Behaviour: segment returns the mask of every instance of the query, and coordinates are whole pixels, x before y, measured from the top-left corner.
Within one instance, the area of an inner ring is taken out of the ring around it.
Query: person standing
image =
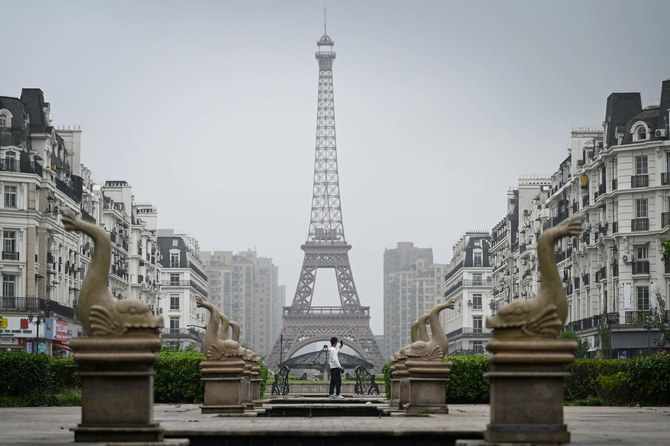
[[[342,378],[341,379],[341,374],[344,370],[339,361],[339,351],[343,346],[343,341],[339,341],[341,346],[337,347],[338,340],[337,337],[332,337],[330,341],[331,345],[329,351],[329,355],[328,359],[330,372],[329,399],[343,399],[344,397],[340,395]]]

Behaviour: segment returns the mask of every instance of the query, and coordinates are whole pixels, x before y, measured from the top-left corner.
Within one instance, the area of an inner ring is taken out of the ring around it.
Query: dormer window
[[[11,127],[11,121],[12,115],[8,110],[4,109],[3,109],[1,110],[0,111],[0,128],[7,127]]]
[[[649,129],[646,123],[640,121],[631,126],[631,131],[633,142],[640,142],[648,140]]]

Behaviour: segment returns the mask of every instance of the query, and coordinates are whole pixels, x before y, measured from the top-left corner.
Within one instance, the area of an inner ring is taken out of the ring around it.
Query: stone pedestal
[[[251,382],[253,362],[249,360],[245,360],[243,378],[240,391],[241,395],[242,403],[244,404],[245,408],[252,409],[253,405],[251,393]]]
[[[437,360],[414,360],[408,359],[406,363],[407,370],[409,377],[409,401],[406,409],[408,414],[448,413],[448,408],[446,402],[446,388],[452,363],[447,361]]]
[[[157,351],[162,347],[159,337],[155,334],[146,336],[73,338],[69,344],[74,352],[74,359],[78,364],[82,387],[82,422],[74,430],[75,442],[160,442],[163,438],[163,429],[153,420],[154,386],[154,366],[158,359]]]
[[[403,409],[405,405],[409,402],[409,386],[408,373],[405,365],[406,359],[398,360],[392,367],[391,374],[392,379],[391,384],[391,397],[390,406],[396,408]]]
[[[568,443],[571,439],[563,418],[563,404],[564,380],[567,375],[566,366],[574,361],[574,352],[577,346],[576,342],[569,340],[518,340],[502,341],[494,339],[486,347],[493,355],[490,359],[490,372],[486,375],[490,381],[490,398],[491,418],[484,435],[485,441],[495,443]]]
[[[260,367],[257,361],[252,364],[250,380],[250,394],[252,403],[254,407],[258,407],[262,406],[261,396],[260,391],[261,390],[260,385],[261,380],[260,377]]]
[[[230,357],[223,361],[204,361],[200,364],[203,381],[205,386],[204,399],[204,403],[201,407],[201,413],[239,413],[243,412],[245,406],[243,402],[245,397],[242,392],[244,377],[244,362],[242,358],[238,357]]]

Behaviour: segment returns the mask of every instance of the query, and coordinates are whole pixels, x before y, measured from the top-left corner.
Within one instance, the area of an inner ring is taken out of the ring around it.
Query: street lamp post
[[[28,316],[28,318],[29,322],[36,325],[36,335],[34,349],[34,354],[37,354],[39,349],[39,337],[40,325],[46,320],[46,316],[42,315],[33,316],[32,314]]]
[[[647,331],[648,344],[647,351],[647,356],[651,356],[651,348],[650,335],[650,331],[652,327],[652,322],[650,318],[647,318],[644,324],[644,327]]]

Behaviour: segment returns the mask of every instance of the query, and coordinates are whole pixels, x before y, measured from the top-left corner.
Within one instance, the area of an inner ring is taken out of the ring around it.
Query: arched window
[[[0,110],[0,127],[11,127],[11,122],[12,114],[8,111],[9,110],[4,109]]]
[[[637,121],[631,128],[631,131],[633,142],[639,142],[648,140],[649,130],[647,124],[641,121]]]

